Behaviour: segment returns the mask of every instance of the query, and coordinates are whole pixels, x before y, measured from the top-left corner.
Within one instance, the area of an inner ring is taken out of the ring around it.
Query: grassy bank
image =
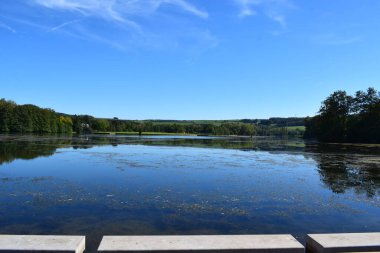
[[[171,136],[179,136],[177,135],[184,136],[197,136],[196,134],[178,133],[159,132],[158,132],[142,132],[141,135],[154,135]],[[139,132],[127,131],[129,132],[94,132],[93,134],[118,135],[139,135]]]

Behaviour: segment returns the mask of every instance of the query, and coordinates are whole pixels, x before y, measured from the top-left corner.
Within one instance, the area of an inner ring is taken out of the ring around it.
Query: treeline
[[[0,132],[27,133],[72,133],[73,123],[71,117],[58,114],[50,109],[43,109],[38,107],[34,105],[18,105],[14,102],[1,99],[0,102]]]
[[[304,122],[303,117],[300,125],[301,129],[287,127],[286,118],[282,118],[282,124],[278,125],[274,124],[261,124],[259,120],[254,123],[247,123],[246,120],[228,121],[166,121],[162,120],[154,121],[141,121],[121,120],[117,118],[109,119],[100,119],[89,116],[73,116],[74,127],[74,131],[78,133],[89,132],[121,132],[119,133],[128,132],[142,133],[144,132],[171,133],[186,134],[209,135],[217,135],[221,136],[225,135],[254,136],[303,136],[304,130],[302,129]]]
[[[303,126],[305,122],[305,118],[299,117],[291,117],[287,118],[275,117],[271,117],[273,118],[265,119],[246,119],[240,120],[244,123],[252,123],[257,125],[266,126],[286,127],[293,126]]]
[[[357,91],[354,96],[349,95],[344,91],[337,91],[332,94],[323,101],[318,115],[311,118],[307,118],[305,124],[306,126],[305,137],[310,138],[315,138],[323,142],[338,142],[371,143],[380,143],[380,93],[373,88],[368,88],[367,91]]]
[[[304,126],[305,117],[285,117],[287,118],[279,117],[272,117],[268,119],[251,119],[229,120],[145,120],[150,122],[164,124],[164,123],[169,124],[174,124],[172,123],[181,124],[205,124],[220,125],[226,123],[248,123],[257,125],[268,126],[284,127],[297,126]]]
[[[189,124],[173,123],[156,123],[149,121],[143,121],[121,120],[117,118],[109,119],[100,119],[89,116],[73,116],[74,128],[73,130],[78,133],[89,132],[134,132],[138,133],[147,132],[172,133],[187,134],[216,135],[235,135],[252,136],[256,134],[256,128],[253,124],[239,123],[223,123],[219,125],[215,124],[197,124],[193,123]]]
[[[209,135],[228,135],[251,136],[302,136],[304,130],[296,129],[291,129],[288,127],[303,125],[305,119],[301,118],[271,118],[267,120],[224,120],[214,121],[210,120],[200,121],[187,121],[147,120],[143,121],[129,120],[122,120],[117,118],[107,119],[96,118],[88,115],[69,115],[56,112],[50,109],[46,109],[40,108],[34,105],[18,105],[14,102],[0,99],[0,132],[5,133],[70,133],[74,132],[80,134],[84,133],[103,132],[122,132],[145,133],[149,132],[156,133],[171,133],[186,134]]]

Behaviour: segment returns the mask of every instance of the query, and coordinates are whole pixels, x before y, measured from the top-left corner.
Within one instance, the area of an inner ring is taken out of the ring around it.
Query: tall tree
[[[326,142],[355,142],[380,143],[380,94],[373,88],[368,88],[367,91],[357,91],[353,97],[348,95],[343,91],[338,91],[333,93],[323,102],[318,115],[312,118],[307,118],[305,123],[306,127],[305,137],[316,137],[318,140]]]

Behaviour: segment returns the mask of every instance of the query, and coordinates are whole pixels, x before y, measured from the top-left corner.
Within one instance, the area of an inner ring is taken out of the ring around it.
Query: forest
[[[259,119],[225,120],[195,120],[191,121],[181,120],[123,120],[116,117],[110,119],[98,118],[88,115],[70,115],[56,112],[51,109],[44,109],[34,105],[18,105],[12,101],[0,99],[0,133],[38,133],[42,134],[69,133],[85,134],[92,133],[108,133],[131,134],[158,133],[181,134],[212,135],[227,136],[225,135],[248,136],[302,136],[304,131],[304,118],[281,118]]]
[[[305,123],[306,128],[305,135],[306,138],[315,138],[322,142],[336,142],[341,143],[345,142],[360,143],[380,143],[380,93],[374,88],[369,88],[365,91],[358,91],[353,95],[348,95],[346,91],[336,91],[329,96],[323,101],[318,113],[315,117],[306,118]]]
[[[12,133],[72,133],[73,129],[73,122],[71,117],[63,115],[58,114],[50,109],[46,109],[40,108],[34,105],[18,105],[12,101],[8,101],[4,99],[0,99],[0,132],[5,133],[11,132]]]
[[[51,109],[45,109],[31,104],[19,105],[12,101],[0,99],[0,133],[29,133],[52,134],[61,133],[68,134],[75,133],[80,134],[99,133],[134,134],[153,134],[157,133],[172,134],[185,134],[231,136],[295,136],[316,139],[321,142],[336,142],[341,143],[345,142],[362,143],[380,143],[380,93],[374,88],[369,88],[365,91],[358,91],[353,95],[348,95],[346,91],[336,91],[324,100],[316,116],[304,118],[280,118],[258,119],[224,120],[123,120],[116,117],[110,119],[98,118],[88,115],[70,115],[56,112]]]

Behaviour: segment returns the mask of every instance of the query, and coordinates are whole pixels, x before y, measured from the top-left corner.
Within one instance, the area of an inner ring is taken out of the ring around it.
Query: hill
[[[98,118],[88,115],[71,115],[62,113],[58,113],[51,109],[47,109],[32,105],[17,105],[15,102],[2,99],[0,101],[0,132],[5,133],[103,133],[130,134],[182,134],[211,135],[268,136],[302,136],[304,131],[304,118],[285,118],[251,119],[215,120],[131,120],[115,118]]]

